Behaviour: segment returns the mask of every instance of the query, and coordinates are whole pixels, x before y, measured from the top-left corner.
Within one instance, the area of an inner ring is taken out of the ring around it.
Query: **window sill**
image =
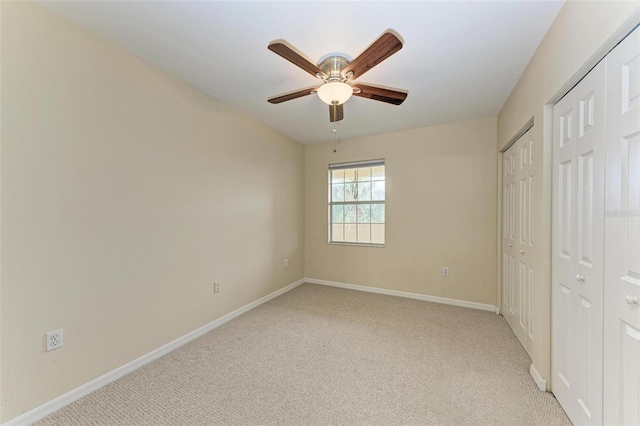
[[[384,248],[385,244],[362,243],[339,242],[330,242],[327,244],[331,245],[346,246],[365,247],[380,248]]]

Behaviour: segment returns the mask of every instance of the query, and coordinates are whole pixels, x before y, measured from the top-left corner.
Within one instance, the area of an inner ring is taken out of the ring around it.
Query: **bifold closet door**
[[[533,337],[531,315],[531,287],[535,271],[532,263],[533,249],[533,210],[535,181],[533,128],[529,128],[503,155],[502,244],[502,302],[501,311],[516,336],[526,350],[530,355],[533,344]]]
[[[604,59],[553,108],[553,181],[552,284],[552,390],[574,425],[602,425],[603,320],[604,192],[604,178],[605,82],[606,64]]]
[[[605,424],[625,425],[640,425],[640,30],[637,29],[620,44],[607,56],[606,151],[605,236],[604,347],[604,413]]]

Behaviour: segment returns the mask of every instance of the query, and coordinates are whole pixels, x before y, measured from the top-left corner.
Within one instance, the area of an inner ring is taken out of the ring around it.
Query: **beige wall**
[[[302,278],[304,257],[304,147],[126,53],[31,4],[2,2],[2,36],[1,221],[2,421],[9,420],[165,344],[225,314]],[[50,353],[44,352],[44,333],[63,327],[65,346]],[[214,280],[222,281],[222,292],[213,296],[208,288]],[[288,270],[283,267],[283,258],[289,258]]]
[[[551,105],[572,87],[631,28],[632,23],[640,20],[638,1],[571,1],[564,5],[509,97],[498,116],[498,150],[504,150],[525,124],[533,118],[534,126],[535,151],[540,159],[536,171],[542,184],[535,195],[534,240],[538,242],[535,258],[536,270],[532,294],[532,326],[534,330],[534,345],[531,356],[534,366],[545,379],[550,379],[550,327],[551,233]]]
[[[310,278],[369,286],[495,305],[496,295],[496,154],[496,117],[355,139],[341,142],[336,153],[332,152],[333,144],[305,145],[305,195],[306,199],[305,244],[305,277]],[[384,158],[386,162],[387,193],[386,206],[386,244],[384,248],[358,247],[327,244],[327,189],[328,163]],[[442,266],[450,267],[450,277],[442,277]]]

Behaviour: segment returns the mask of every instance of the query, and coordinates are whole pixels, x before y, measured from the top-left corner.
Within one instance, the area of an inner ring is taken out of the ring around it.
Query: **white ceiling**
[[[563,1],[356,1],[342,2],[284,1],[170,1],[155,2],[135,1],[39,1],[39,5],[104,38],[294,139],[304,144],[333,141],[332,125],[329,121],[328,107],[313,95],[276,105],[267,103],[268,97],[319,84],[318,80],[267,49],[267,44],[276,39],[285,39],[314,62],[328,53],[340,52],[354,58],[387,29],[393,29],[404,38],[404,48],[356,81],[408,90],[408,99],[400,107],[354,96],[344,105],[345,119],[338,123],[338,138],[343,139],[497,115],[503,104],[562,5]]]

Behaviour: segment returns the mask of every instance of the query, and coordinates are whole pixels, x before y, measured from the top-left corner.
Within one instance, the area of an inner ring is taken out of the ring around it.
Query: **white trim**
[[[511,146],[515,144],[521,136],[522,136],[534,126],[534,117],[532,116],[519,131],[515,133],[515,134],[499,152],[502,153],[506,152]]]
[[[419,300],[456,306],[492,312],[496,312],[497,308],[493,305],[485,304],[474,302],[433,296],[380,288],[322,280],[310,278],[306,278],[305,282],[313,284],[317,284],[353,290],[380,294]]]
[[[532,365],[531,363],[529,372],[540,391],[546,391],[547,380],[546,382],[545,378],[544,380],[537,370],[533,364]]]
[[[500,308],[496,306],[495,309],[495,313],[498,315],[500,315]]]
[[[256,307],[295,288],[305,282],[303,278],[285,287],[233,311],[171,342],[85,384],[7,422],[3,426],[29,425],[57,411],[75,401],[127,374],[163,356],[172,351]]]

